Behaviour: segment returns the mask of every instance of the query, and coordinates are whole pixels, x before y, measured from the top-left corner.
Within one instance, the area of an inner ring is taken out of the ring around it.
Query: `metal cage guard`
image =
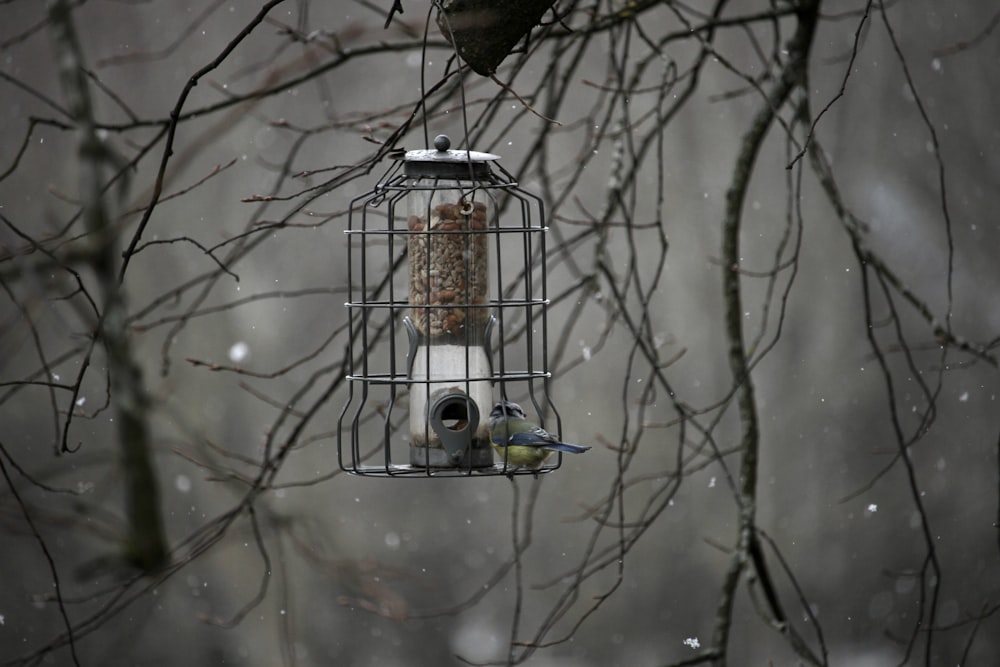
[[[531,406],[543,423],[547,414],[559,433],[562,424],[548,394],[546,249],[544,211],[541,199],[519,188],[512,175],[496,163],[497,156],[469,151],[451,151],[446,138],[435,139],[436,151],[412,151],[392,165],[375,188],[351,201],[347,230],[349,341],[348,396],[339,418],[337,442],[340,468],[353,474],[376,476],[451,476],[533,474],[548,472],[561,466],[561,453],[539,469],[518,469],[492,451],[486,419],[495,400],[516,400]]]

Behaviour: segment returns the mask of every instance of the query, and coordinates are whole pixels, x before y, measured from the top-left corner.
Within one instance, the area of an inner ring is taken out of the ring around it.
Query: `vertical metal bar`
[[[555,433],[561,438],[563,437],[561,415],[552,400],[550,393],[551,370],[549,368],[548,322],[549,306],[547,272],[547,246],[546,241],[548,230],[545,220],[544,203],[540,197],[530,195],[535,201],[539,213],[538,223],[540,279],[541,287],[541,345],[542,385],[547,408],[551,410],[555,419]],[[560,467],[564,456],[560,451],[557,461],[556,468]]]
[[[391,418],[396,396],[396,313],[395,280],[391,273],[394,265],[395,215],[395,206],[397,198],[390,197],[387,206],[386,233],[387,237],[386,252],[386,268],[390,273],[388,283],[388,306],[387,311],[389,334],[388,402],[383,421],[383,446],[386,452],[387,466],[387,473],[391,468],[391,437],[392,433]]]
[[[357,199],[351,202],[348,212],[348,226],[345,232],[347,239],[347,278],[348,282],[347,291],[348,321],[348,342],[352,341],[354,337],[354,315],[353,310],[350,306],[354,299],[353,274],[353,254],[354,242],[353,235],[349,233],[353,228],[354,212]],[[349,466],[345,465],[344,456],[344,420],[354,399],[354,381],[350,379],[347,382],[348,397],[338,419],[337,439],[338,463],[343,470],[356,472],[356,461],[352,455]],[[348,376],[354,376],[354,359],[353,350],[348,347],[347,372]],[[350,440],[352,454],[353,452],[353,436]]]

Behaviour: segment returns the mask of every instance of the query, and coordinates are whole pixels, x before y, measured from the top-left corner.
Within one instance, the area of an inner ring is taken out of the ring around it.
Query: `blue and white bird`
[[[558,451],[577,454],[590,450],[589,446],[560,442],[557,438],[527,419],[526,414],[518,404],[510,401],[502,400],[496,403],[489,416],[488,425],[493,446],[502,459],[512,466],[538,469],[553,451]]]

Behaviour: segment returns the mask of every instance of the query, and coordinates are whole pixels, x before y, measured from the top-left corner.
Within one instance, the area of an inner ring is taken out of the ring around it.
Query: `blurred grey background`
[[[592,272],[600,247],[621,277],[632,263],[649,298],[647,326],[673,390],[641,394],[653,376],[603,279],[551,306],[552,395],[566,440],[595,446],[539,480],[506,478],[386,480],[338,475],[335,427],[347,393],[341,385],[308,423],[269,489],[255,499],[255,522],[239,513],[218,540],[165,581],[151,582],[102,565],[121,539],[124,512],[114,426],[104,411],[106,385],[99,353],[83,384],[69,440],[79,452],[54,456],[68,400],[41,387],[4,388],[0,427],[7,469],[54,560],[81,665],[400,665],[505,662],[511,640],[531,642],[553,617],[542,643],[571,638],[526,656],[530,665],[660,665],[688,658],[708,644],[738,519],[725,469],[705,455],[673,485],[679,438],[673,399],[697,412],[721,451],[739,444],[737,408],[717,408],[731,387],[722,319],[721,223],[736,152],[761,98],[725,65],[756,77],[770,54],[773,25],[756,22],[720,31],[693,96],[663,130],[660,156],[648,158],[635,184],[635,223],[653,220],[658,186],[663,188],[662,228],[670,241],[661,275],[657,228],[612,226],[603,237],[588,220],[605,206],[624,106],[608,104],[615,59],[626,67],[649,52],[636,29],[627,45],[598,34],[580,56],[554,127],[508,96],[493,115],[480,116],[500,87],[471,75],[465,92],[479,150],[495,152],[528,190],[560,197],[576,163],[587,166],[564,199],[547,202],[553,241],[584,236],[550,258],[550,294],[561,294]],[[386,32],[384,3],[285,1],[192,90],[182,111],[208,110],[179,124],[161,198],[142,237],[150,244],[132,258],[125,281],[135,348],[153,404],[155,455],[168,540],[184,556],[244,499],[270,434],[281,444],[338,374],[345,346],[345,299],[344,230],[349,200],[374,186],[388,162],[311,200],[334,168],[363,160],[419,100],[424,3],[409,0]],[[908,438],[930,407],[936,419],[907,453],[914,481],[898,457],[885,380],[866,337],[860,267],[847,234],[807,166],[800,190],[789,190],[788,148],[777,125],[756,164],[744,214],[741,267],[752,273],[772,270],[793,192],[803,213],[797,266],[776,344],[753,369],[761,422],[758,517],[809,604],[811,619],[772,551],[769,563],[790,620],[814,646],[813,621],[821,625],[831,665],[993,664],[998,657],[997,382],[995,363],[953,350],[943,357],[929,324],[896,294],[899,324],[916,364],[892,347],[895,323],[876,332],[888,349],[898,419]],[[846,89],[815,128],[846,202],[868,226],[864,241],[941,323],[948,310],[949,251],[953,252],[951,327],[963,340],[985,345],[1000,329],[996,71],[1000,50],[990,3],[911,1],[887,7],[916,95],[877,11],[865,23]],[[0,361],[4,383],[38,378],[41,348],[55,375],[74,379],[92,325],[66,272],[30,270],[36,255],[16,228],[57,248],[79,236],[76,134],[34,118],[66,119],[43,3],[22,0],[0,4],[0,203],[4,285]],[[129,160],[162,129],[187,79],[215,58],[261,8],[261,2],[131,2],[88,0],[74,9],[102,136]],[[0,657],[14,665],[65,632],[50,570],[7,482],[0,489]],[[840,90],[865,2],[825,3],[811,58],[810,102],[815,116]],[[759,618],[744,585],[736,596],[730,665],[798,664],[785,638]],[[775,336],[787,269],[770,296],[765,278],[744,277],[747,341],[764,325],[766,342]],[[163,151],[161,140],[131,170],[124,212],[148,205]],[[653,38],[677,31],[711,3],[644,11],[640,28]],[[514,89],[527,96],[563,54],[541,45],[520,63]],[[208,248],[244,233],[255,243],[224,274],[186,286],[219,268],[191,239]],[[671,61],[689,68],[699,43],[678,39],[641,81],[657,85]],[[904,646],[936,592],[932,656]],[[460,99],[455,94],[428,123],[430,132],[462,136]],[[638,137],[649,131],[657,95],[637,93],[626,103]],[[430,84],[443,75],[448,54],[436,32],[423,70]],[[564,22],[582,30],[592,11],[612,15],[623,3],[574,5]],[[948,236],[934,148],[917,97],[936,130],[947,188]],[[722,15],[732,18],[768,11],[769,2],[729,2]],[[635,444],[618,496],[618,448]],[[128,211],[121,217],[123,248],[142,214]],[[419,122],[401,139],[406,148],[424,147]],[[940,576],[927,573],[926,519]],[[874,288],[873,317],[890,316],[880,289]],[[65,646],[39,664],[73,664]],[[627,316],[639,320],[645,310],[633,289]],[[511,567],[517,519],[522,567]],[[544,163],[531,151],[545,127]],[[625,536],[635,540],[621,561],[614,555]],[[704,442],[691,428],[685,456]],[[916,379],[939,389],[930,404]],[[288,421],[277,417],[303,387]],[[736,452],[725,459],[731,474],[739,468]]]

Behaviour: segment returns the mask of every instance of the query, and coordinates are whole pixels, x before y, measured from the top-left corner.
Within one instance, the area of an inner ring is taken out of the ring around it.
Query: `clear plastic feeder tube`
[[[410,317],[417,342],[411,373],[411,464],[441,466],[464,465],[483,466],[493,464],[485,417],[490,410],[491,396],[488,330],[491,316],[488,262],[490,240],[487,231],[494,214],[494,202],[485,189],[469,188],[457,180],[451,188],[437,180],[434,188],[416,188],[408,194],[408,260]],[[449,437],[463,429],[472,429],[466,442],[470,445],[469,458],[459,457],[446,451]],[[478,408],[468,412],[483,416],[477,424],[462,412],[462,402],[455,396],[465,396]],[[443,426],[435,416],[442,412],[436,409],[443,398],[452,401],[453,407]]]

